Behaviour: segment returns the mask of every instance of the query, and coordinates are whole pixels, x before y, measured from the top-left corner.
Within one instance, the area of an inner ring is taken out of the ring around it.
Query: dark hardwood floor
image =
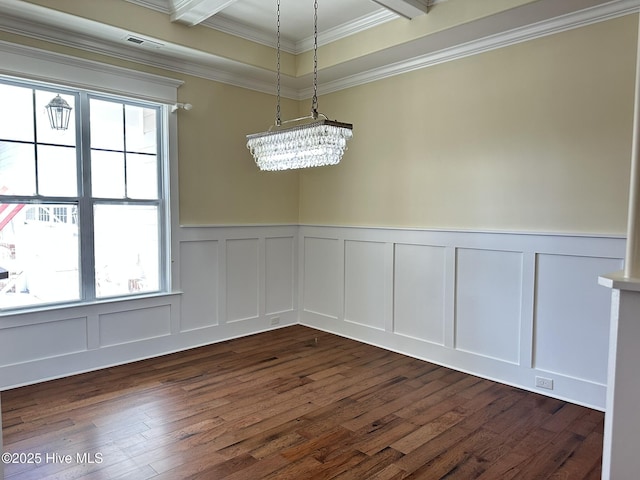
[[[141,362],[2,392],[5,451],[14,454],[14,459],[35,462],[4,465],[7,480],[84,479],[294,479],[438,479],[485,480],[600,479],[603,413],[482,379],[299,325]]]

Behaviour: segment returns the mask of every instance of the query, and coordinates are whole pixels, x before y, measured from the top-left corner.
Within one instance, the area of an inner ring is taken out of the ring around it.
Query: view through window
[[[165,288],[164,270],[165,232],[165,179],[162,154],[163,136],[160,106],[85,92],[24,83],[0,78],[0,92],[7,114],[0,117],[0,309],[5,309],[71,302],[81,302],[161,291]],[[68,128],[64,130],[53,129],[45,107],[58,93],[72,109]]]

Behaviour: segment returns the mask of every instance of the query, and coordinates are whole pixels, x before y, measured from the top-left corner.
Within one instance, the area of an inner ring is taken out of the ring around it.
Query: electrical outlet
[[[551,379],[543,377],[536,376],[535,379],[535,383],[536,387],[552,390],[553,390],[553,379]]]
[[[271,324],[272,326],[280,324],[280,317],[275,317],[271,318]]]

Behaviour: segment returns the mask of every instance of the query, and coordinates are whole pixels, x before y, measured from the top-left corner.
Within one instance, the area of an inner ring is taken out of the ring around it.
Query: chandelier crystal
[[[280,0],[277,1],[277,101],[275,131],[273,126],[266,132],[247,135],[247,147],[250,151],[258,167],[265,171],[275,171],[333,165],[338,164],[347,148],[347,141],[352,138],[353,125],[328,119],[324,114],[318,113],[317,88],[317,16],[318,0],[314,1],[314,54],[313,85],[314,91],[310,116],[282,122],[280,115]],[[309,123],[283,128],[283,124],[301,121],[310,121]]]
[[[247,145],[259,168],[266,171],[274,171],[332,165],[339,163],[347,147],[346,142],[352,138],[352,125],[325,119],[305,125],[287,128],[279,131],[258,133],[247,136],[248,141]]]

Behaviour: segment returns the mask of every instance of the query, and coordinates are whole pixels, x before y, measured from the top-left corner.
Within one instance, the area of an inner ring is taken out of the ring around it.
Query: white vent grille
[[[164,46],[162,43],[147,39],[137,36],[129,34],[124,37],[125,42],[141,47],[145,48],[154,49],[158,49]]]

